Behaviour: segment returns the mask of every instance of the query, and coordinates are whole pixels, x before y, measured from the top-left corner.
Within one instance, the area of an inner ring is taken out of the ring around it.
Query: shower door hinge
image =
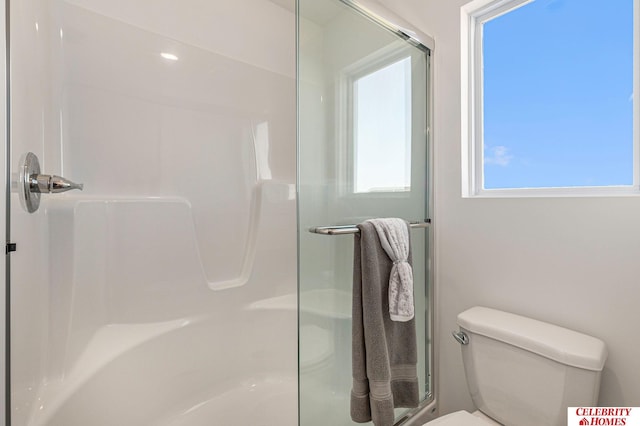
[[[15,252],[17,249],[17,244],[15,243],[7,242],[6,247],[6,254],[8,254],[11,252]]]

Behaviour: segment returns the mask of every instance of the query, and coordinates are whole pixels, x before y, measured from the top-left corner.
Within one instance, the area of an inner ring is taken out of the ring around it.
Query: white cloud
[[[509,148],[502,146],[497,146],[493,147],[486,147],[485,149],[484,164],[492,164],[504,167],[508,166],[514,157],[509,154]]]
[[[561,8],[564,6],[565,2],[564,0],[548,0],[545,6],[546,9],[552,10],[556,10]]]

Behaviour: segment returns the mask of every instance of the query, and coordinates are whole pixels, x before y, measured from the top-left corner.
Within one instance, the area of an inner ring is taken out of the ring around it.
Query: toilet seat
[[[435,419],[422,426],[479,426],[500,425],[482,413],[478,411],[472,414],[466,411],[462,410]]]

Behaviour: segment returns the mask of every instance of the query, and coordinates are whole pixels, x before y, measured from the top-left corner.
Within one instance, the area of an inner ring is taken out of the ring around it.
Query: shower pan
[[[297,13],[295,0],[9,0],[5,1],[6,97],[6,204],[5,383],[2,407],[5,426],[209,426],[214,425],[315,426],[317,409],[331,405],[331,426],[351,425],[344,399],[349,390],[349,260],[352,238],[311,234],[311,227],[352,224],[372,216],[401,216],[423,227],[413,230],[421,385],[422,397],[429,403],[432,394],[430,332],[432,311],[429,282],[429,202],[428,143],[429,44],[388,22],[369,18],[362,8],[335,0],[300,0]],[[401,132],[401,147],[387,155],[392,166],[382,171],[376,164],[363,127],[355,129],[354,112],[366,118],[366,105],[375,105],[370,88],[380,86],[380,79],[391,81],[388,93],[402,92],[387,101],[405,114],[389,116],[391,133]]]

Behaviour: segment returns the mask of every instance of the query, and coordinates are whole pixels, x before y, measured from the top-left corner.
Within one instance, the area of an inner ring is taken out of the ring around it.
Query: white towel
[[[414,316],[413,279],[413,275],[412,268],[408,261],[409,249],[409,225],[406,221],[396,218],[385,218],[381,219],[373,219],[367,220],[375,227],[382,246],[389,257],[393,262],[389,280],[389,312],[390,316],[393,321],[404,322],[411,320]]]

